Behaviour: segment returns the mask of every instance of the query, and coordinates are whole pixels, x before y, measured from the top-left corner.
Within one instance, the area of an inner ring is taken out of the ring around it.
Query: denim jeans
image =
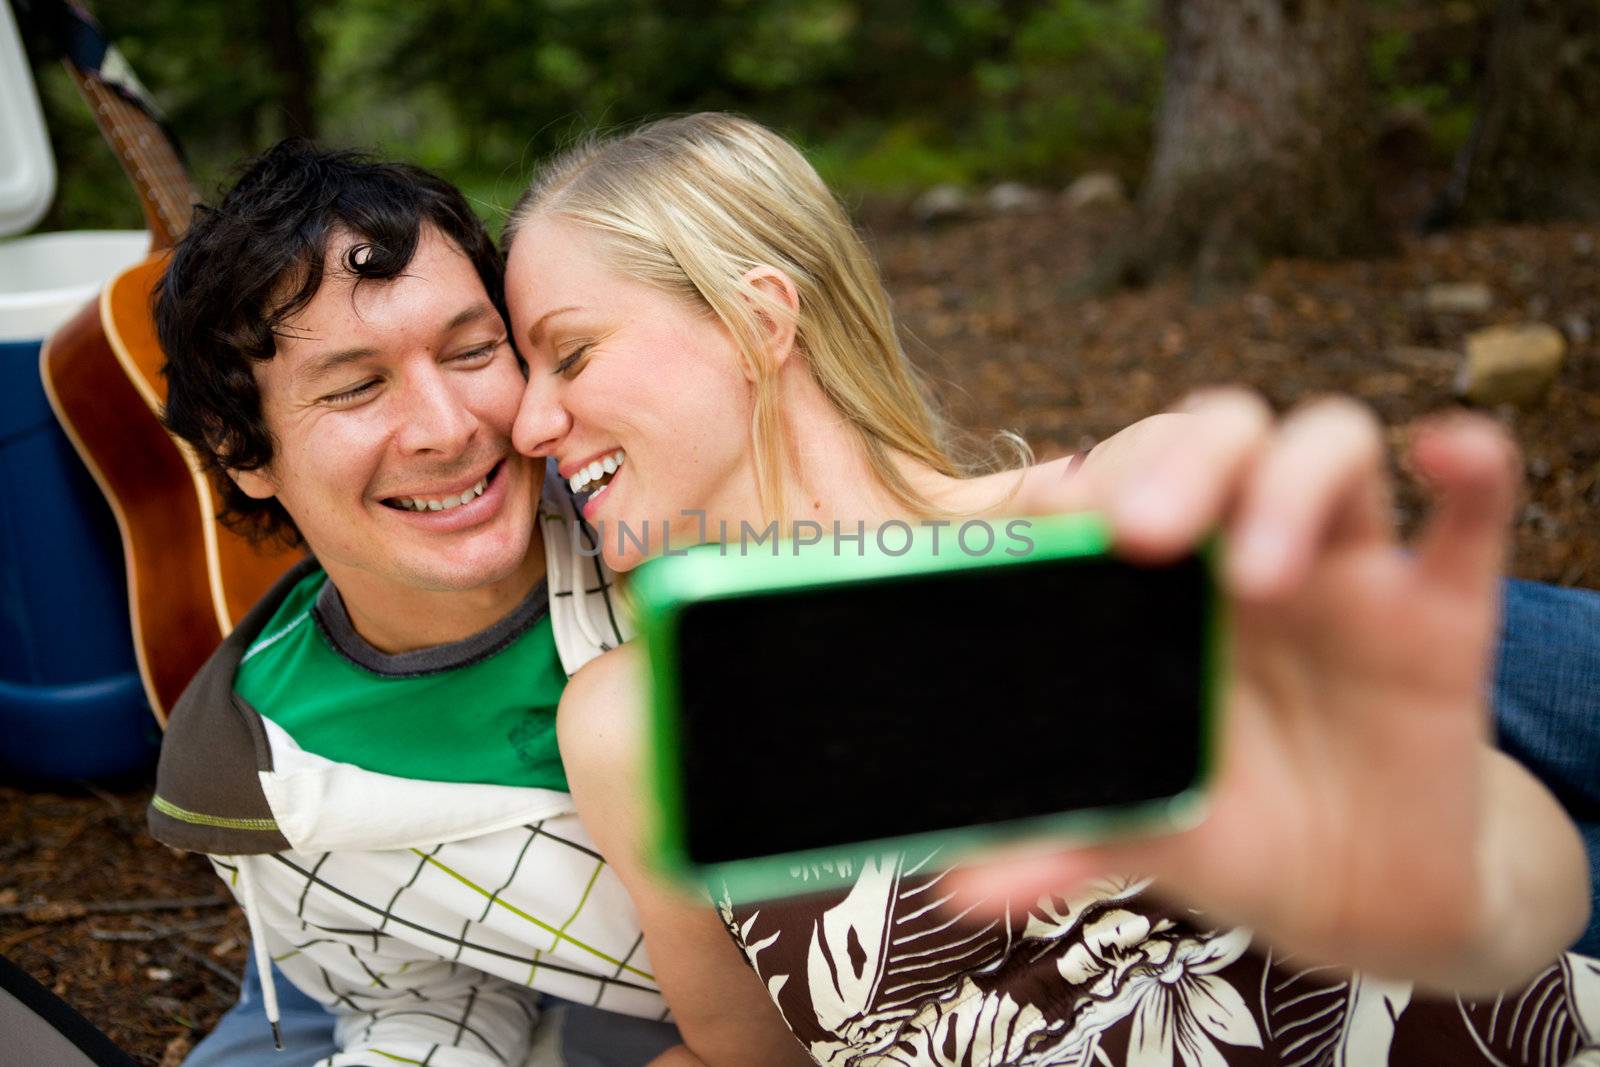
[[[1600,956],[1600,593],[1513,580],[1506,582],[1493,694],[1498,745],[1523,764],[1554,793],[1580,827],[1590,859],[1592,904],[1589,928],[1575,949],[1589,956]]]
[[[185,1058],[184,1067],[306,1067],[334,1053],[334,1019],[320,1004],[296,988],[274,967],[284,1049],[276,1051],[261,1003],[261,984],[253,963],[246,965],[239,1001],[219,1021],[216,1029]],[[541,1045],[555,1057],[538,1057],[540,1065],[550,1062],[565,1067],[640,1067],[681,1041],[673,1024],[637,1018],[545,996],[541,1008]]]
[[[239,1001],[222,1016],[213,1032],[198,1044],[184,1061],[184,1067],[254,1067],[280,1063],[287,1067],[304,1067],[335,1053],[333,1016],[319,1003],[295,987],[274,967],[274,983],[279,1003],[283,1051],[275,1050],[264,1008],[260,978],[252,959],[247,956]]]
[[[1498,744],[1525,765],[1554,792],[1578,824],[1588,851],[1594,900],[1589,928],[1575,950],[1600,957],[1600,593],[1512,580],[1505,584],[1493,696]],[[333,1020],[322,1007],[280,977],[277,983],[287,1057],[275,1059],[265,1018],[255,1003],[261,992],[253,967],[248,967],[241,998],[185,1062],[185,1067],[258,1067],[308,1064],[333,1053]],[[654,1024],[571,1004],[560,1022],[567,1067],[612,1067],[644,1063],[677,1041],[675,1031],[668,1024]]]

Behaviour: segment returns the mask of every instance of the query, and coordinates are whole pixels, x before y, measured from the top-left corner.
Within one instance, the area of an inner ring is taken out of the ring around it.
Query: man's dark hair
[[[169,430],[193,446],[210,471],[223,501],[222,520],[256,540],[277,538],[289,544],[301,544],[300,533],[277,499],[257,500],[240,491],[226,471],[260,469],[272,461],[275,443],[265,423],[253,365],[274,358],[281,324],[307,306],[321,286],[330,241],[347,233],[356,238],[339,266],[362,281],[396,279],[412,261],[425,224],[434,226],[459,247],[473,264],[492,302],[504,315],[502,259],[491,237],[459,191],[438,176],[406,163],[380,162],[355,152],[325,149],[301,139],[282,141],[255,160],[215,209],[198,207],[192,225],[177,244],[155,297],[155,320],[166,363],[168,392],[164,421]]]

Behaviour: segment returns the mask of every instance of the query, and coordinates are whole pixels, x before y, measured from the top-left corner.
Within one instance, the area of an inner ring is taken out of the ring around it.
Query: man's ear
[[[798,290],[793,281],[785,272],[770,266],[762,265],[751,269],[742,276],[741,281],[747,288],[746,297],[754,306],[760,326],[764,332],[766,353],[774,370],[781,368],[795,348],[799,306]]]
[[[274,480],[266,473],[265,469],[239,470],[228,468],[226,473],[246,495],[254,499],[263,500],[275,497],[278,493],[278,488]]]

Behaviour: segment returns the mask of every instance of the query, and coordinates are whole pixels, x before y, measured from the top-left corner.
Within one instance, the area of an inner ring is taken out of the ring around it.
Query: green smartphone
[[[918,537],[908,523],[847,539],[704,546],[642,565],[631,587],[650,663],[655,816],[652,859],[662,871],[744,901],[815,890],[851,880],[865,860],[892,850],[935,847],[951,862],[996,844],[1032,838],[1100,840],[1113,835],[1179,828],[1197,821],[1216,746],[1224,624],[1213,578],[1214,546],[1166,566],[1138,567],[1109,555],[1110,529],[1094,514],[1078,514],[985,522],[987,535],[968,535],[971,523]]]

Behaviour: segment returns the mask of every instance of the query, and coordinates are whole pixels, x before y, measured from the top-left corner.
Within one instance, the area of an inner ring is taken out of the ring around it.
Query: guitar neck
[[[139,195],[155,248],[169,247],[186,230],[197,198],[185,167],[166,131],[149,113],[95,73],[82,70],[70,61],[65,64],[91,109],[95,121]]]

